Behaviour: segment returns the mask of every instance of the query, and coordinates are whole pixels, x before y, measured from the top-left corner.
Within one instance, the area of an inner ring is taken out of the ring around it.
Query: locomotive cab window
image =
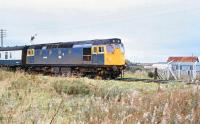
[[[100,46],[98,52],[98,53],[102,54],[100,53],[104,53],[104,46]]]
[[[113,45],[109,45],[105,47],[107,48],[106,49],[108,53],[113,53],[115,49]]]
[[[28,49],[27,52],[27,56],[34,56],[35,52],[34,49]]]

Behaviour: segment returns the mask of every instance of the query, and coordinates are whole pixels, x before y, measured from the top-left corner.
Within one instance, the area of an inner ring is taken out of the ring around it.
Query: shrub
[[[71,82],[64,80],[60,80],[62,81],[57,81],[53,84],[55,85],[53,86],[57,93],[62,94],[60,93],[65,93],[69,95],[75,95],[79,94],[86,95],[91,93],[91,91],[89,87],[83,82],[78,80],[75,80]]]
[[[148,76],[149,78],[153,78],[154,77],[154,73],[152,72],[148,72]]]

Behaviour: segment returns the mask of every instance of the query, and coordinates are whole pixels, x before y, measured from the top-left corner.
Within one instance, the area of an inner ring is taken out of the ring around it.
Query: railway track
[[[139,82],[152,83],[153,82],[158,83],[162,83],[165,84],[163,83],[175,82],[174,80],[161,80],[149,79],[145,79],[131,78],[116,78],[118,79],[114,79],[118,81],[131,82]],[[176,82],[180,82],[181,81],[176,81]]]

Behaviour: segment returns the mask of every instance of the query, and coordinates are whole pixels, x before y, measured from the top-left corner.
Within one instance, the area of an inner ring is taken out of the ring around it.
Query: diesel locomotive
[[[98,76],[104,78],[116,78],[123,74],[123,70],[125,69],[125,65],[124,46],[120,39],[116,38],[110,39],[102,39],[82,41],[66,42],[53,43],[43,44],[39,44],[26,46],[6,47],[0,48],[0,66],[10,68],[15,70],[18,69],[22,69],[28,72],[35,72],[49,74],[55,74],[69,76],[88,76],[92,78]]]

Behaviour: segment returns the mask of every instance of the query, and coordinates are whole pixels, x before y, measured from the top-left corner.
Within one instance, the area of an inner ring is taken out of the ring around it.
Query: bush
[[[152,72],[148,72],[148,77],[153,78],[154,77],[154,73]]]
[[[66,80],[60,80],[62,81],[57,81],[53,84],[55,85],[53,86],[57,93],[62,94],[60,93],[65,93],[69,95],[75,95],[79,94],[86,95],[91,93],[91,90],[90,89],[84,82],[76,80],[71,82],[67,82]]]

